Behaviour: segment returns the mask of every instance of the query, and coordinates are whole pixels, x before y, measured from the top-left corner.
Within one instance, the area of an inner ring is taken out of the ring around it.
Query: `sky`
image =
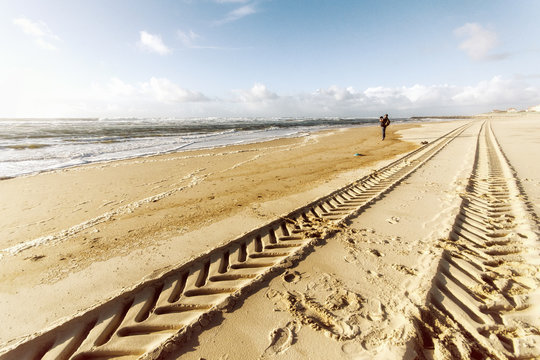
[[[521,109],[540,104],[540,0],[422,0],[408,1],[372,0],[153,0],[0,0],[0,117],[368,117],[388,113],[395,117],[431,115],[464,115],[514,107]]]

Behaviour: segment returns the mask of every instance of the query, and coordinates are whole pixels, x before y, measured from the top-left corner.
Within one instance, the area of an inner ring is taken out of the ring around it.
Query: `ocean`
[[[0,179],[3,179],[85,164],[167,153],[178,151],[220,147],[225,145],[252,143],[279,138],[304,136],[310,132],[333,128],[363,126],[379,123],[377,118],[301,118],[256,119],[252,118],[212,118],[190,119],[136,118],[112,119],[0,119]],[[393,121],[402,122],[409,119],[392,119]]]

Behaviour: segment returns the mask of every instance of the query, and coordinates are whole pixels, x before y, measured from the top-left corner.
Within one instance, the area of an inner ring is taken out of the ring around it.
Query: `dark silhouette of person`
[[[381,129],[382,127],[382,140],[386,139],[385,138],[386,128],[388,125],[389,127],[390,121],[388,117],[388,114],[385,114],[385,116],[380,116],[380,120],[379,118]]]

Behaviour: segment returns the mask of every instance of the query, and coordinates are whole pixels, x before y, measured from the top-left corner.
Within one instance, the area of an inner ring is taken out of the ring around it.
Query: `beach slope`
[[[331,131],[297,139],[90,166],[2,182],[8,195],[31,179],[70,176],[65,187],[87,171],[103,172],[93,197],[102,206],[96,214],[96,203],[76,205],[89,215],[58,218],[66,230],[45,238],[48,215],[37,212],[23,225],[7,217],[13,235],[24,227],[31,235],[3,245],[3,309],[7,309],[3,359],[38,356],[77,358],[116,356],[177,359],[304,358],[436,359],[533,358],[540,356],[538,214],[540,169],[521,154],[538,152],[539,117],[526,115],[511,117],[482,116],[476,119],[393,129],[383,144],[378,138],[378,128]],[[137,192],[118,196],[123,188],[112,180],[117,169],[139,169],[138,177],[131,174]],[[40,290],[44,301],[30,312],[34,319],[23,325],[24,309],[32,308],[25,295],[36,295]],[[163,183],[149,181],[151,167],[162,168]],[[92,284],[74,305],[64,303],[87,284]],[[161,163],[183,163],[182,170]],[[32,213],[31,197],[23,208]]]

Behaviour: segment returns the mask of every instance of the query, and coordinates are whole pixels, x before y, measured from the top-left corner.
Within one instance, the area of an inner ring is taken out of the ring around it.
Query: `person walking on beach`
[[[390,122],[389,117],[388,119],[388,114],[385,114],[385,116],[380,116],[380,120],[379,118],[381,129],[382,127],[382,140],[386,139],[385,138],[386,127],[389,126]]]

